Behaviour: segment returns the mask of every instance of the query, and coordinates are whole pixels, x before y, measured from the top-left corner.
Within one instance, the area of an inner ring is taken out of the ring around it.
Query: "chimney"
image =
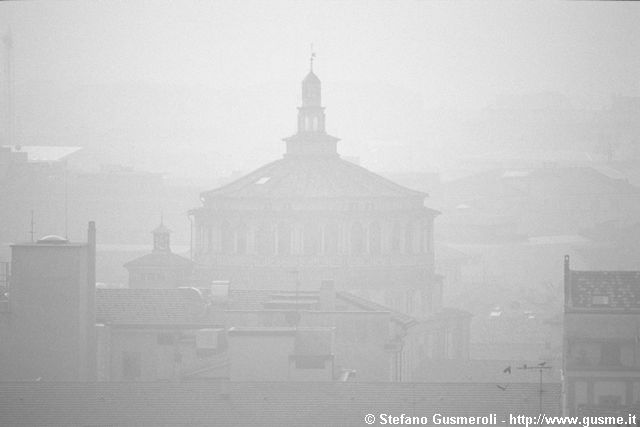
[[[570,259],[569,255],[565,255],[564,258],[564,304],[565,308],[572,306],[571,295],[571,276],[570,263]]]
[[[94,221],[90,221],[88,225],[88,235],[87,239],[88,251],[88,275],[89,285],[91,289],[95,289],[96,273],[96,229]]]
[[[319,295],[320,311],[335,311],[335,285],[333,280],[322,280]]]
[[[86,322],[87,333],[86,350],[86,364],[87,368],[86,377],[86,381],[96,381],[97,375],[97,342],[95,321],[96,267],[96,229],[94,221],[90,221],[88,225],[87,246],[87,286],[86,303],[87,309],[86,313],[87,317]]]
[[[210,288],[210,296],[211,302],[215,304],[222,305],[227,304],[229,299],[230,285],[231,285],[230,281],[226,280],[212,280]]]

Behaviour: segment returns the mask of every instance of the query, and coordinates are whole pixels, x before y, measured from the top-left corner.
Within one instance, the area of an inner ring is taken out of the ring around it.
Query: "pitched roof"
[[[96,289],[96,322],[111,324],[135,324],[148,325],[153,324],[162,325],[203,323],[205,311],[205,302],[198,290],[193,288],[177,288],[175,289]]]
[[[233,198],[328,198],[351,197],[361,198],[370,197],[406,197],[425,198],[427,194],[406,188],[355,164],[337,157],[320,157],[304,156],[302,157],[286,157],[269,163],[241,178],[217,189],[201,193],[204,198],[226,197]]]
[[[512,413],[534,416],[540,412],[538,384],[510,384],[506,390],[499,389],[495,383],[460,383],[456,384],[327,382],[318,383],[298,382],[186,382],[178,383],[136,382],[70,383],[23,382],[19,383],[0,383],[0,424],[15,426],[85,425],[192,426],[247,426],[251,425],[272,426],[294,425],[301,426],[363,426],[365,414],[390,414],[428,417],[429,425],[434,412],[450,416],[482,416],[492,413],[497,414],[499,424]],[[560,383],[545,384],[542,399],[543,412],[548,415],[560,415]]]
[[[291,304],[295,304],[297,300],[300,305],[305,306],[319,304],[319,293],[316,291],[301,291],[254,289],[229,289],[229,297],[226,303],[226,310],[251,311],[256,311],[268,309],[278,309],[272,303],[285,300]]]
[[[626,311],[640,311],[640,271],[570,271],[570,282],[571,304],[572,308],[600,309]]]
[[[277,302],[295,304],[297,299],[301,309],[319,309],[319,292],[315,291],[265,290],[233,289],[229,291],[229,297],[226,308],[227,310],[250,311],[255,311],[269,309],[278,309]],[[408,326],[418,323],[417,319],[412,316],[396,311],[390,308],[367,299],[360,297],[348,292],[336,292],[336,299],[341,299],[365,311],[390,312],[392,321]]]
[[[410,326],[418,323],[418,320],[412,316],[408,315],[372,301],[358,296],[348,292],[338,292],[336,296],[367,311],[381,311],[390,312],[392,320],[405,326]]]
[[[511,344],[522,343],[530,344],[543,343],[550,338],[544,318],[537,316],[530,318],[524,313],[519,312],[515,313],[504,313],[496,317],[482,316],[475,316],[471,325],[471,336],[472,342],[497,344],[500,343],[507,343]]]

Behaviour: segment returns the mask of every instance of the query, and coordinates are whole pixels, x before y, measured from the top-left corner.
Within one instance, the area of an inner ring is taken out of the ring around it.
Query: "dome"
[[[37,243],[61,244],[64,244],[69,242],[69,240],[63,237],[56,235],[46,235],[38,240]]]

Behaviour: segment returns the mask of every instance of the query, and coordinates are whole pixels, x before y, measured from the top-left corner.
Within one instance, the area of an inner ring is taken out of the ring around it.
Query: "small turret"
[[[325,127],[325,115],[324,108],[321,104],[321,82],[317,75],[313,72],[313,61],[316,55],[312,53],[310,61],[310,70],[302,82],[302,104],[298,108],[297,131],[295,135],[284,139],[287,144],[287,155],[337,156],[337,142],[339,139],[327,134]]]
[[[170,236],[171,230],[166,227],[163,223],[163,219],[157,228],[152,231],[153,237],[153,252],[162,252],[169,253],[171,252],[170,243]]]

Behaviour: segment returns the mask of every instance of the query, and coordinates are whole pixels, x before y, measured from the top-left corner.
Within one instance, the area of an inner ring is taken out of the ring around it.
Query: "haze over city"
[[[350,426],[395,424],[520,425],[637,425],[640,408],[640,10],[636,2],[232,1],[17,1],[0,3],[0,426],[101,425],[128,426]]]
[[[292,111],[298,100],[298,86],[290,84],[304,72],[312,43],[317,54],[316,69],[326,83],[324,97],[331,131],[342,139],[341,152],[373,164],[378,169],[434,170],[471,154],[501,149],[488,141],[473,141],[473,130],[463,133],[465,120],[476,110],[498,105],[508,97],[550,94],[562,97],[562,108],[600,110],[610,105],[612,95],[639,95],[640,39],[638,8],[633,4],[586,3],[410,2],[133,2],[9,2],[1,4],[0,23],[3,33],[12,32],[16,145],[77,145],[89,147],[106,162],[127,163],[144,169],[169,173],[173,179],[209,185],[215,175],[250,169],[281,155],[280,139],[293,130]],[[376,157],[376,152],[390,146],[404,146],[412,155],[386,162]],[[6,119],[7,102],[2,103],[2,116]],[[3,94],[8,82],[2,79]]]

